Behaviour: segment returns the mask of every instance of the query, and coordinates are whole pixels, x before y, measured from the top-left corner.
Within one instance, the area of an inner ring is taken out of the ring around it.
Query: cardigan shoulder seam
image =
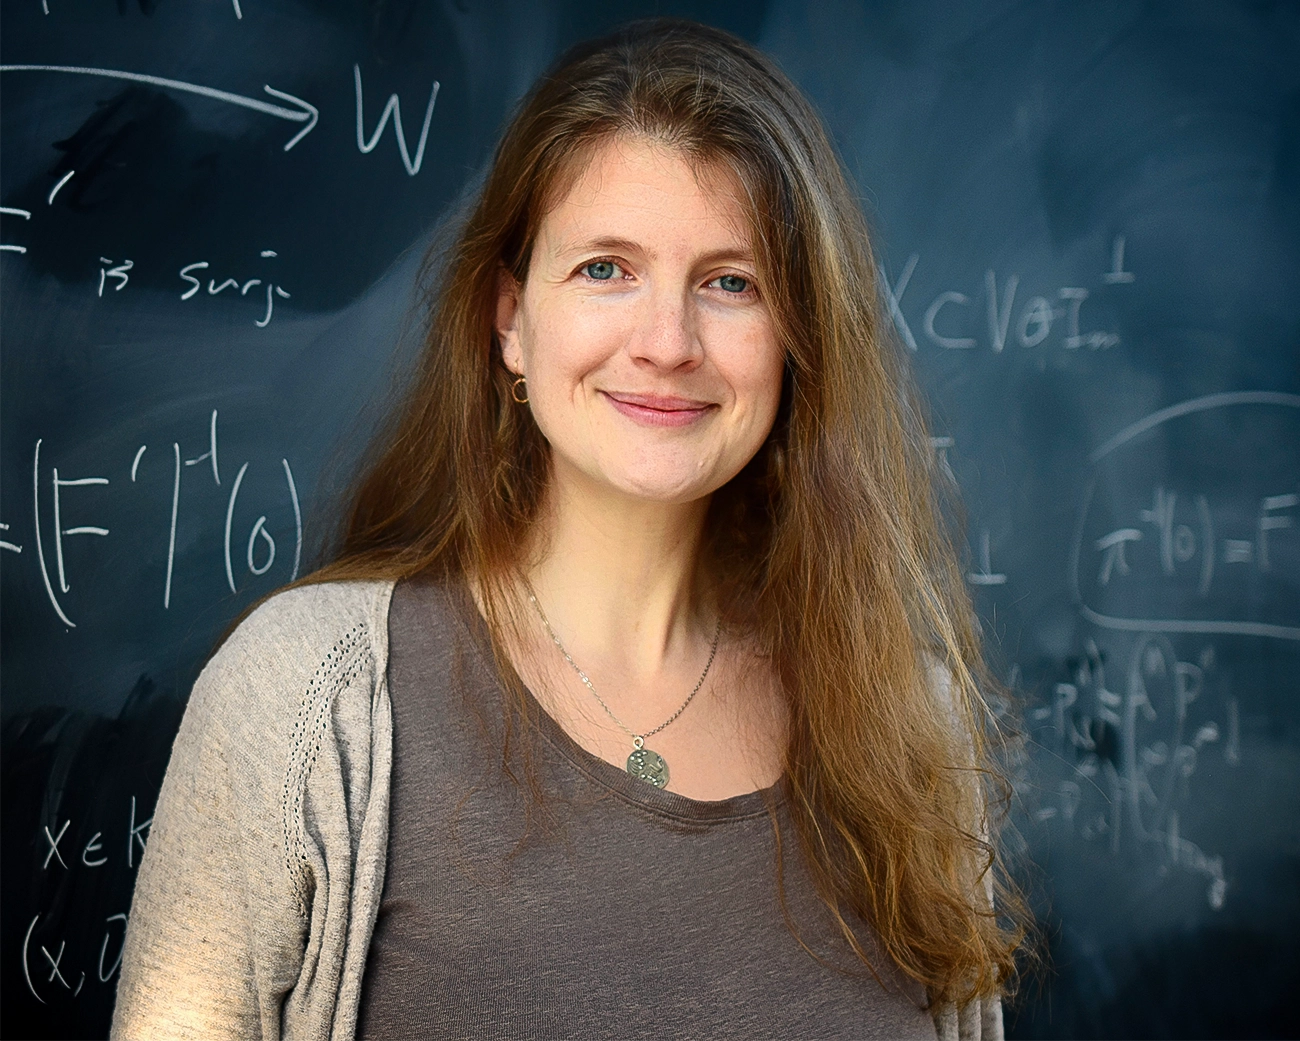
[[[309,674],[311,665],[299,658],[301,665],[283,674],[286,681],[299,688],[297,697],[285,689],[292,701],[285,705],[284,725],[289,728],[289,743],[278,794],[282,836],[282,862],[298,914],[308,918],[314,888],[307,855],[305,805],[308,783],[330,730],[337,699],[360,679],[368,677],[367,704],[371,704],[382,683],[387,657],[387,609],[394,583],[382,581],[347,581],[297,587],[272,596],[232,636],[231,644],[240,646],[236,656],[220,664],[239,669],[239,658],[261,660],[274,656],[280,632],[293,631],[317,635],[327,649]]]
[[[308,781],[321,749],[335,698],[354,681],[372,659],[369,653],[369,625],[363,620],[350,627],[336,642],[316,669],[301,699],[290,742],[289,756],[281,795],[281,814],[283,823],[285,866],[300,914],[306,916],[312,887],[307,874],[304,805]]]

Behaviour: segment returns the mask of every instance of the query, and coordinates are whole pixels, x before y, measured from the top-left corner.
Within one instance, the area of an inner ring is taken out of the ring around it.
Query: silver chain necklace
[[[529,597],[550,637],[562,655],[607,714],[632,740],[633,750],[627,759],[626,770],[632,776],[662,789],[669,782],[669,769],[666,760],[658,753],[645,747],[645,739],[663,730],[672,723],[684,712],[701,688],[714,660],[720,639],[721,621],[719,617],[708,660],[699,680],[684,703],[664,722],[644,734],[636,734],[619,719],[599,695],[588,677],[570,656],[550,624],[531,586],[526,586]]]

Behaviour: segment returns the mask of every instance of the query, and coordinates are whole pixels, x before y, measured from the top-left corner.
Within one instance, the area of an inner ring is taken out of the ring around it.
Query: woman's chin
[[[671,473],[638,471],[602,475],[602,482],[612,497],[622,497],[640,503],[659,503],[665,505],[679,505],[692,503],[707,498],[722,482],[703,478],[698,471],[687,473]]]

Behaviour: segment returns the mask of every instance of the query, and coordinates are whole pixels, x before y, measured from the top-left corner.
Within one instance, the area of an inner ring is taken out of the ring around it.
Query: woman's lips
[[[615,409],[625,416],[646,426],[673,427],[686,426],[698,420],[714,407],[713,403],[669,396],[603,392]]]

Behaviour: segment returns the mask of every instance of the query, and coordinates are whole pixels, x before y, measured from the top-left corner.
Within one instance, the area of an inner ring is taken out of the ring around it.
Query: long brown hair
[[[788,699],[791,724],[785,767],[793,821],[816,887],[860,958],[868,959],[847,921],[856,915],[874,927],[889,955],[939,1002],[998,993],[1013,981],[1023,904],[999,884],[998,914],[985,895],[999,863],[986,809],[996,788],[973,611],[939,513],[933,460],[920,405],[880,307],[865,222],[819,119],[798,90],[767,57],[727,33],[687,22],[641,22],[569,51],[525,98],[499,144],[485,184],[446,259],[432,304],[427,348],[407,403],[396,415],[356,491],[335,561],[307,581],[428,575],[468,577],[479,592],[504,680],[524,715],[526,699],[505,653],[524,537],[538,516],[548,475],[548,447],[529,412],[515,403],[493,326],[501,270],[523,283],[539,221],[585,154],[609,135],[643,135],[696,162],[725,164],[738,175],[748,200],[760,279],[786,358],[782,400],[771,435],[752,461],[711,499],[703,549],[729,629],[749,634],[774,665]]]

